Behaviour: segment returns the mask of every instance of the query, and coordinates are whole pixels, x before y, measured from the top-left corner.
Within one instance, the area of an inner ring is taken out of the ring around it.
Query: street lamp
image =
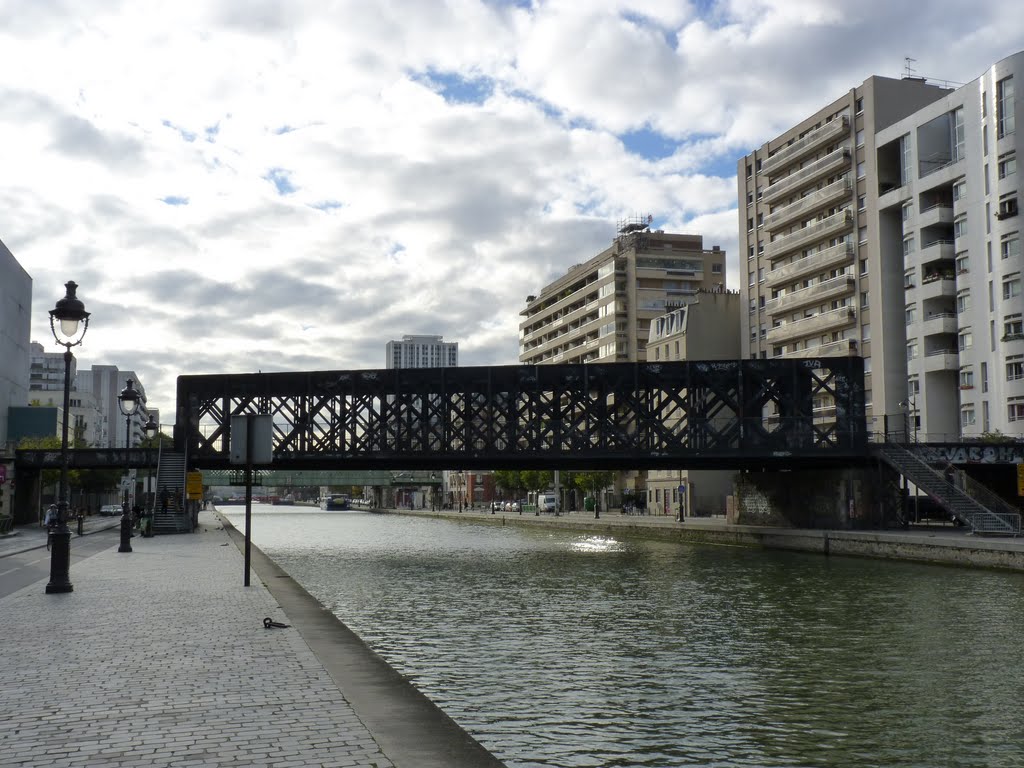
[[[126,456],[125,460],[126,476],[130,471],[129,453],[131,445],[131,419],[136,412],[142,398],[139,392],[133,388],[133,379],[127,379],[127,385],[118,397],[119,409],[126,418]],[[132,524],[129,502],[129,489],[126,484],[123,505],[123,512],[120,524],[120,540],[119,553],[129,553],[133,551],[130,543]]]
[[[58,518],[56,528],[51,534],[51,561],[50,580],[45,589],[45,593],[64,593],[74,591],[69,576],[71,533],[67,525],[70,494],[69,484],[68,423],[70,416],[70,371],[72,359],[71,347],[81,344],[88,327],[90,313],[85,311],[83,302],[76,297],[77,284],[73,281],[65,283],[66,295],[56,303],[55,308],[49,312],[52,333],[57,343],[65,347],[64,360],[64,386],[60,481],[59,485]],[[79,334],[79,323],[83,326]]]
[[[910,419],[913,418],[913,442],[918,443],[918,416],[916,404],[916,395],[911,394],[908,400],[902,401],[898,405],[904,410],[905,416],[905,436],[908,441],[910,438]]]

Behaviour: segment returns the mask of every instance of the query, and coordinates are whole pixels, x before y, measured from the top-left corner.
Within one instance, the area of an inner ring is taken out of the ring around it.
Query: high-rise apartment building
[[[881,296],[871,306],[893,320],[885,340],[885,382],[880,388],[875,364],[875,403],[883,390],[888,412],[903,402],[912,414],[912,427],[921,441],[955,440],[995,432],[1020,435],[1024,421],[1024,322],[1018,158],[1024,151],[1023,134],[1015,129],[1024,119],[1018,91],[1024,92],[1024,51],[997,62],[980,77],[877,132],[877,170],[869,191],[877,194]]]
[[[906,359],[902,253],[893,253],[887,244],[891,233],[882,231],[879,221],[879,174],[876,151],[879,132],[951,92],[921,80],[872,77],[738,162],[739,237],[742,308],[742,355],[750,358],[862,355],[865,361],[869,429],[882,430],[888,415],[899,417],[906,394]]]
[[[386,346],[386,369],[405,368],[458,367],[458,342],[444,342],[442,336],[404,335],[401,341],[389,341]]]
[[[28,390],[29,342],[31,319],[32,279],[4,244],[0,241],[0,453],[4,452],[7,441],[8,406],[24,406]]]
[[[668,309],[683,305],[700,290],[723,289],[725,281],[725,253],[717,245],[707,251],[700,235],[674,234],[648,230],[646,219],[621,222],[618,235],[611,246],[586,262],[574,266],[563,276],[543,288],[538,295],[527,297],[527,307],[521,312],[519,361],[524,364],[646,361],[646,347],[652,321]]]
[[[105,417],[106,429],[105,439],[101,438],[99,447],[122,448],[126,446],[126,438],[130,432],[131,446],[138,446],[145,437],[144,428],[148,418],[145,389],[134,371],[123,371],[112,365],[92,365],[90,369],[78,369],[74,385],[83,407],[87,404],[96,409]],[[118,396],[127,385],[128,380],[132,380],[134,388],[142,395],[142,401],[129,422],[121,413],[118,404]]]

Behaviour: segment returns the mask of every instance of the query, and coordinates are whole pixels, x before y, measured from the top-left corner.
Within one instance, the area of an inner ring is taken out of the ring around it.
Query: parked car
[[[122,505],[112,504],[100,506],[99,515],[104,516],[118,516],[122,514]]]

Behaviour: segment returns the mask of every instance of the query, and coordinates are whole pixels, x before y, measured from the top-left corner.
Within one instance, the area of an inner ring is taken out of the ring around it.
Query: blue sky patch
[[[466,77],[456,72],[439,72],[431,69],[424,73],[412,74],[413,79],[424,83],[441,94],[446,102],[458,104],[482,104],[491,96],[494,90],[494,82],[491,78],[483,77]]]
[[[282,135],[297,130],[295,127],[285,124],[273,130],[273,133],[277,135]]]
[[[219,133],[219,122],[211,126],[208,126],[204,129],[206,141],[213,142],[216,138]]]
[[[188,205],[189,201],[188,197],[172,195],[161,198],[161,201],[168,205],[179,206]]]
[[[310,207],[324,211],[328,211],[344,207],[341,202],[334,200],[327,200],[310,204]]]
[[[195,141],[197,135],[193,132],[188,131],[166,119],[162,121],[163,125],[172,129],[179,133],[179,134],[185,141],[190,143]]]
[[[626,149],[631,153],[652,161],[659,160],[671,156],[679,146],[679,142],[669,138],[649,128],[645,128],[629,132],[619,136]]]
[[[279,194],[283,196],[294,193],[297,188],[291,183],[289,171],[279,168],[273,168],[263,178],[272,182],[275,186]]]

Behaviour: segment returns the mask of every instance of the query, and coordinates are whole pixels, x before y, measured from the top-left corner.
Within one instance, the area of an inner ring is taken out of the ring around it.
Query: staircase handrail
[[[950,465],[954,470],[959,488],[967,495],[992,512],[1017,518],[1018,522],[1016,528],[1020,531],[1020,525],[1019,521],[1021,516],[1020,510],[982,484],[972,478],[964,471],[955,467],[954,465]]]
[[[959,484],[950,481],[946,474],[951,467],[957,473],[955,466],[949,464],[941,471],[916,455],[904,446],[888,443],[881,445],[880,454],[891,466],[941,504],[952,514],[970,525],[972,530],[1019,535],[1021,531],[1021,518],[1020,513],[983,486],[962,473],[964,477],[999,501],[992,501],[993,506],[999,507],[999,512],[991,509],[979,499],[971,495]],[[973,510],[956,509],[955,501],[965,502],[973,506]],[[993,527],[984,523],[995,523]],[[932,488],[925,487],[925,482]]]

